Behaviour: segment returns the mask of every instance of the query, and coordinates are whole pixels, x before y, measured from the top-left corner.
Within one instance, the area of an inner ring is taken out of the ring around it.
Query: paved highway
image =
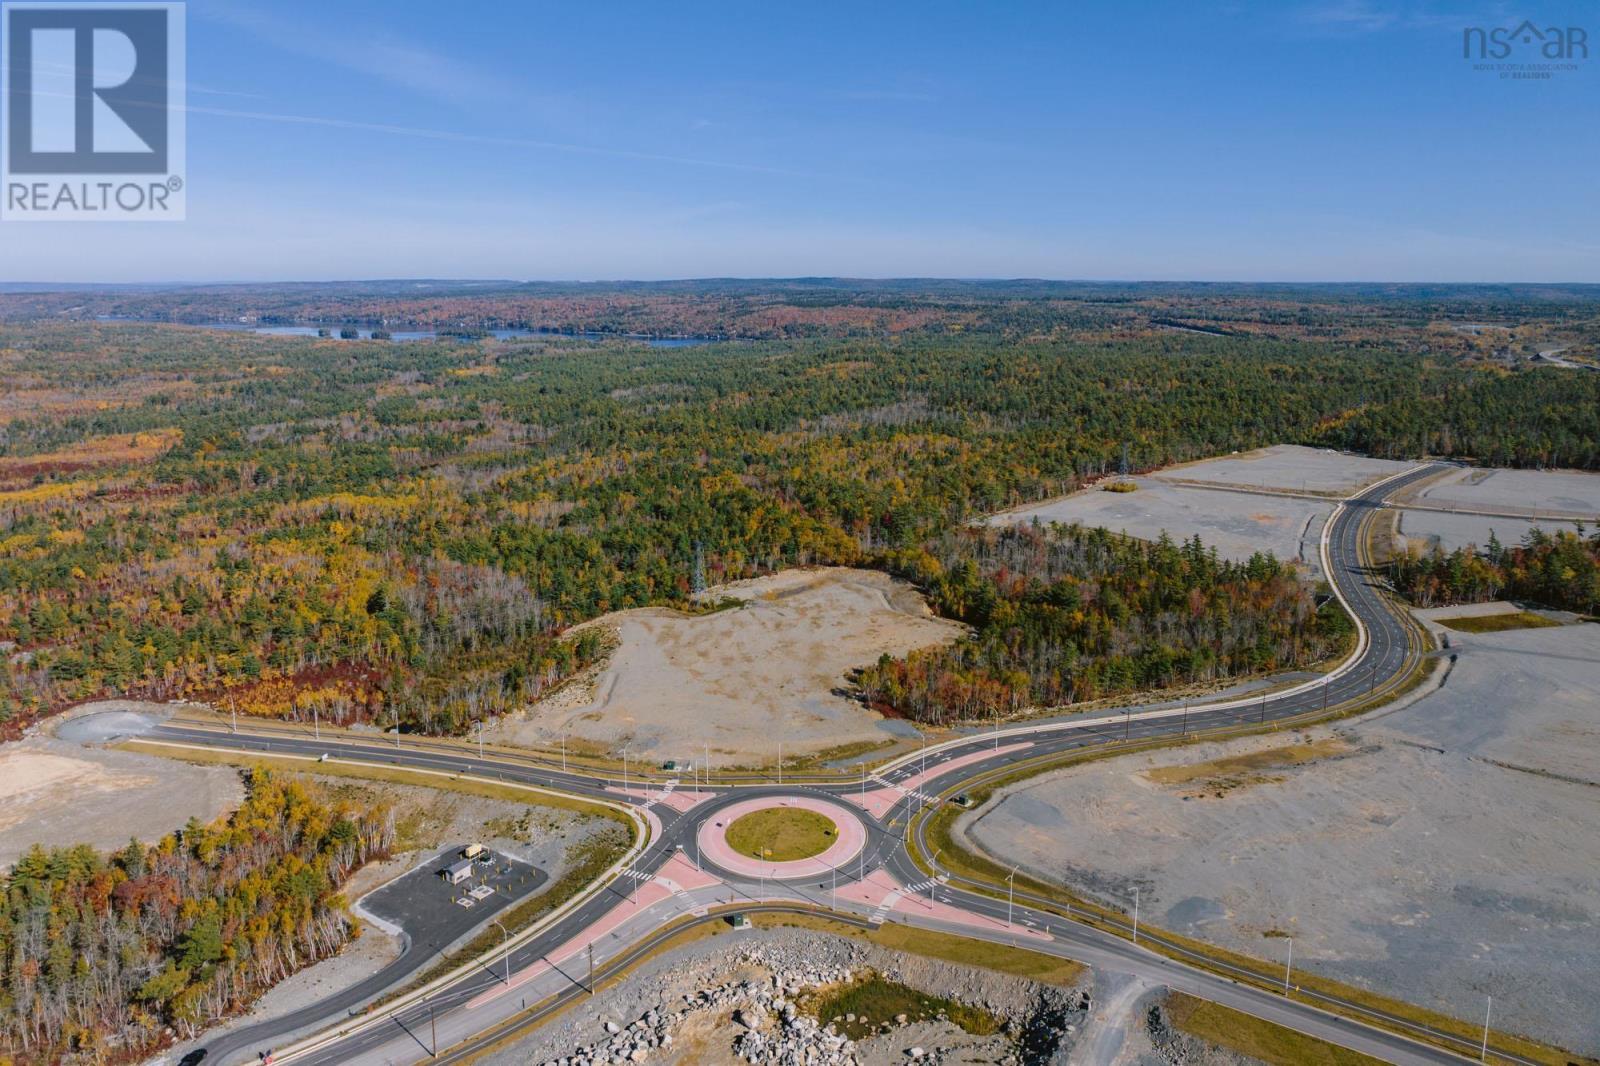
[[[1069,909],[1018,891],[1013,906],[1000,889],[944,874],[930,879],[919,813],[949,793],[1032,762],[1052,762],[1075,750],[1293,719],[1382,696],[1404,684],[1421,649],[1417,634],[1361,569],[1369,523],[1387,494],[1443,469],[1430,465],[1381,482],[1345,501],[1329,520],[1323,547],[1327,575],[1362,630],[1354,655],[1326,678],[1258,696],[1188,705],[1155,704],[974,734],[909,755],[862,778],[800,784],[755,780],[719,784],[674,798],[678,782],[629,780],[629,793],[615,775],[567,771],[543,758],[492,752],[478,756],[459,745],[363,738],[344,733],[319,738],[263,727],[238,731],[172,721],[142,738],[164,743],[388,765],[483,777],[600,801],[629,803],[650,821],[649,841],[623,870],[550,922],[525,934],[507,953],[359,1019],[325,1018],[333,1028],[280,1052],[277,1061],[309,1064],[414,1062],[438,1053],[449,1062],[512,1028],[527,1028],[572,998],[589,994],[591,966],[597,979],[637,957],[676,923],[715,919],[719,909],[821,907],[857,923],[900,921],[1021,946],[1149,979],[1395,1063],[1418,1064],[1476,1060],[1475,1046],[1461,1056],[1181,961],[1182,947],[1143,934],[1141,944],[1074,918]],[[759,796],[786,797],[809,792],[856,805],[867,834],[863,849],[827,880],[752,880],[701,861],[695,834],[720,808]],[[262,1045],[249,1050],[248,1059],[308,1019],[287,1019],[276,1034],[252,1027]],[[205,1062],[228,1064],[247,1059],[229,1041]],[[1374,1021],[1401,1028],[1406,1023],[1369,1013]],[[1348,1012],[1356,1007],[1327,998],[1325,1004]],[[1178,959],[1148,949],[1157,942]]]

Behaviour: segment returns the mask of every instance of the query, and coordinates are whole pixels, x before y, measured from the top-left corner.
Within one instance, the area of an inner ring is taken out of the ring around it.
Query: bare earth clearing
[[[713,589],[711,593],[745,601],[742,607],[696,617],[656,607],[617,613],[590,623],[615,629],[618,647],[587,684],[579,683],[486,733],[496,743],[550,746],[564,735],[618,752],[625,743],[633,754],[655,761],[670,759],[700,761],[707,744],[714,765],[771,763],[781,739],[786,755],[892,740],[884,719],[847,695],[847,673],[880,657],[953,640],[963,631],[959,624],[934,617],[913,588],[880,573],[841,568],[793,571]]]
[[[1600,474],[1576,471],[1544,471],[1497,469],[1459,469],[1402,494],[1400,499],[1420,506],[1400,512],[1399,532],[1411,545],[1427,551],[1436,546],[1444,550],[1487,545],[1492,534],[1506,547],[1520,543],[1531,529],[1538,528],[1547,533],[1585,529],[1592,534],[1600,521]]]
[[[1107,528],[1152,541],[1165,532],[1179,542],[1197,535],[1224,558],[1242,562],[1258,551],[1270,552],[1280,559],[1299,560],[1314,573],[1320,573],[1319,537],[1335,500],[1413,465],[1296,446],[1279,446],[1162,469],[1155,474],[1133,478],[1137,491],[1114,494],[1096,486],[1068,496],[992,516],[991,524],[1012,524],[1030,521],[1073,523]]]
[[[35,843],[50,847],[84,842],[102,850],[123,847],[133,836],[150,843],[195,817],[207,821],[236,807],[244,793],[234,770],[176,764],[153,756],[88,747],[41,733],[0,748],[0,869],[7,869]],[[171,712],[161,706],[110,700],[89,708],[162,718]],[[52,727],[67,728],[71,722],[51,722]]]
[[[1148,922],[1264,958],[1282,957],[1285,943],[1266,932],[1293,934],[1295,965],[1467,1018],[1480,1015],[1488,992],[1501,1026],[1592,1054],[1600,1050],[1600,1018],[1592,1009],[1597,946],[1600,942],[1600,835],[1600,625],[1450,635],[1460,658],[1441,689],[1402,709],[1345,726],[1105,761],[1029,781],[963,819],[960,831],[990,854],[1118,906],[1131,906],[1134,886],[1141,888],[1141,912]],[[1281,751],[1301,740],[1315,747]]]

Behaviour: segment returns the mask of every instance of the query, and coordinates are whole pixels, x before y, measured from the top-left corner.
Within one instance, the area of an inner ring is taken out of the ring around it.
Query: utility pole
[[[1486,1061],[1486,1055],[1492,1009],[1492,995],[1487,995],[1486,1011],[1481,1043],[1480,1046],[1480,1062]]]
[[[1323,713],[1327,710],[1329,697],[1329,691],[1330,683],[1325,681],[1323,689],[1322,708]]]
[[[479,760],[483,761],[483,723],[481,719],[477,724],[478,742],[478,750]]]
[[[1284,994],[1286,997],[1290,995],[1290,985],[1292,968],[1293,948],[1293,937],[1288,937],[1288,952],[1286,964],[1284,984]]]
[[[1125,729],[1124,738],[1125,742],[1129,739],[1131,731],[1131,708],[1125,712]]]
[[[232,732],[237,735],[237,715],[236,702],[230,694],[229,700],[232,717]]]
[[[1188,704],[1188,699],[1185,697],[1183,701],[1183,709],[1181,735],[1186,736],[1187,730]]]
[[[320,736],[319,717],[317,705],[313,702],[314,734],[315,739],[320,740]]]
[[[1264,723],[1267,701],[1267,697],[1265,693],[1263,693],[1260,708],[1260,721]]]

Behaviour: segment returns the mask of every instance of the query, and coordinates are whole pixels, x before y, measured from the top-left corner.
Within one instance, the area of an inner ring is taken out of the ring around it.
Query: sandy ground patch
[[[1128,906],[1137,884],[1148,922],[1264,958],[1277,958],[1284,942],[1262,934],[1281,930],[1294,934],[1296,965],[1464,1017],[1479,1016],[1488,989],[1501,1025],[1590,1054],[1600,1052],[1600,1018],[1592,1009],[1593,977],[1600,964],[1600,730],[1600,625],[1453,635],[1459,656],[1442,689],[1403,709],[1341,727],[1106,761],[1036,779],[963,818],[960,830],[992,854],[1118,906]],[[1245,786],[1199,796],[1186,776],[1158,771],[1260,753],[1299,740],[1341,741],[1344,751],[1306,764],[1276,762]]]
[[[1223,558],[1242,562],[1258,551],[1270,552],[1280,559],[1301,561],[1314,572],[1320,572],[1319,537],[1334,504],[1308,499],[1205,488],[1148,477],[1133,478],[1139,489],[1130,493],[1113,493],[1095,487],[1027,508],[1009,511],[989,519],[991,524],[1015,524],[1031,521],[1073,523],[1106,528],[1146,540],[1155,540],[1164,532],[1180,543],[1196,535]]]
[[[236,770],[184,765],[147,755],[90,748],[39,734],[0,747],[0,868],[8,868],[36,842],[47,847],[86,843],[104,851],[124,846],[132,836],[151,843],[195,817],[206,822],[236,807],[244,793]]]
[[[1600,515],[1600,474],[1577,471],[1551,471],[1463,468],[1426,482],[1409,493],[1406,498],[1433,506],[1541,516],[1561,515],[1593,518]]]
[[[1170,467],[1158,473],[1163,479],[1292,492],[1304,492],[1344,497],[1385,478],[1404,471],[1414,465],[1408,462],[1379,459],[1329,450],[1290,445],[1282,445]]]
[[[1522,542],[1530,530],[1537,528],[1551,535],[1561,531],[1576,532],[1580,527],[1577,522],[1542,517],[1538,519],[1453,513],[1419,510],[1401,510],[1399,514],[1399,533],[1407,543],[1426,552],[1437,547],[1447,552],[1462,548],[1486,548],[1492,534],[1506,547],[1516,546]],[[1591,523],[1586,529],[1592,533],[1595,527]]]
[[[497,743],[552,745],[564,735],[617,751],[626,743],[633,754],[654,761],[670,758],[700,762],[706,744],[714,765],[771,762],[781,738],[786,755],[893,739],[884,719],[849,697],[847,674],[886,653],[894,655],[956,638],[962,627],[933,616],[911,586],[875,572],[832,568],[794,571],[712,590],[745,602],[738,608],[698,617],[653,607],[609,615],[597,621],[616,630],[617,649],[587,686],[574,685],[525,713],[497,724],[486,734]]]

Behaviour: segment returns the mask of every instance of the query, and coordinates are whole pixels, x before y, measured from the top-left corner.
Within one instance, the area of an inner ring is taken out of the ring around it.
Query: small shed
[[[472,876],[474,865],[470,858],[464,858],[451,863],[441,871],[441,877],[451,885],[459,884]]]

